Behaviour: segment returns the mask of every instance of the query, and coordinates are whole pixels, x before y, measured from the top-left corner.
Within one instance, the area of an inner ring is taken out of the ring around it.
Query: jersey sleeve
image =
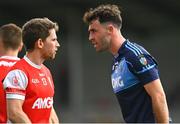
[[[21,70],[15,69],[17,70],[13,70],[9,72],[5,78],[3,83],[5,91],[6,91],[6,98],[9,99],[19,99],[23,100],[25,99],[26,89],[26,88],[28,84],[28,79],[25,73]]]
[[[138,55],[139,56],[134,55],[130,57],[129,57],[127,61],[128,61],[129,68],[139,79],[143,84],[144,85],[150,82],[159,78],[158,70],[157,66],[158,66],[156,61],[151,55],[147,54],[142,54]]]

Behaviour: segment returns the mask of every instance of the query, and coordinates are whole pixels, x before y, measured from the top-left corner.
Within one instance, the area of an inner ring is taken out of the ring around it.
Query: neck
[[[26,55],[29,59],[30,61],[37,65],[41,65],[44,61],[44,59],[42,59],[42,58],[38,51],[34,50],[35,51],[30,51],[26,53]]]
[[[116,55],[117,54],[119,49],[122,45],[126,39],[123,37],[120,31],[115,32],[112,36],[112,37],[110,49],[109,51],[114,55]]]
[[[18,50],[1,50],[0,52],[0,56],[10,56],[17,57],[18,55]]]

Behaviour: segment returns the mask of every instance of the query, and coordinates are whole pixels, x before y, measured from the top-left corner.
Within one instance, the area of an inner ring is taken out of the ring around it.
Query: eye
[[[93,29],[92,29],[88,32],[90,33],[94,33],[98,31],[94,29]]]
[[[53,38],[55,39],[52,39],[52,41],[57,41],[57,38]]]

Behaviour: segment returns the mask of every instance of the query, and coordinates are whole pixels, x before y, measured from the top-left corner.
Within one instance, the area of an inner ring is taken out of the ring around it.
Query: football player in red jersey
[[[6,24],[0,27],[0,123],[6,123],[7,121],[6,101],[6,99],[5,92],[3,88],[3,84],[2,81],[10,68],[12,66],[20,59],[16,56],[18,56],[18,52],[21,50],[22,46],[22,32],[21,28],[16,25],[12,23],[8,23],[10,24]]]
[[[58,31],[58,24],[52,21],[47,18],[35,18],[30,20],[23,25],[22,32],[22,37],[26,50],[26,54],[23,59],[17,62],[11,69],[4,80],[4,87],[6,90],[7,105],[8,117],[10,121],[16,123],[16,122],[25,123],[59,123],[59,121],[53,106],[54,86],[52,76],[49,70],[43,63],[46,59],[54,59],[57,51],[60,46],[57,40],[56,31]]]

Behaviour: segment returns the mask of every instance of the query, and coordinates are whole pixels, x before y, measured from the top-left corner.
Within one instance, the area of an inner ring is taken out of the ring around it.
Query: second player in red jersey
[[[21,50],[22,46],[22,33],[21,28],[14,24],[10,23],[11,24],[6,24],[0,27],[0,123],[6,123],[7,121],[6,101],[6,97],[2,82],[8,71],[19,59],[17,56],[18,56],[18,52]]]
[[[22,59],[15,64],[7,75],[4,81],[4,86],[6,90],[7,106],[8,117],[10,121],[14,123],[18,122],[25,123],[60,123],[53,107],[54,85],[52,79],[49,69],[43,65],[43,62],[48,59],[54,59],[57,51],[60,46],[57,40],[56,32],[58,29],[58,25],[47,18],[35,18],[25,23],[22,29],[22,34],[23,42],[25,46],[27,52],[23,59]]]
[[[10,73],[8,73],[6,80],[5,78],[6,98],[9,99],[18,99],[24,101],[22,109],[25,112],[32,122],[35,122],[48,123],[51,111],[53,105],[54,87],[51,75],[49,71],[43,64],[40,66],[33,63],[25,56],[25,57],[16,63],[11,69]]]

